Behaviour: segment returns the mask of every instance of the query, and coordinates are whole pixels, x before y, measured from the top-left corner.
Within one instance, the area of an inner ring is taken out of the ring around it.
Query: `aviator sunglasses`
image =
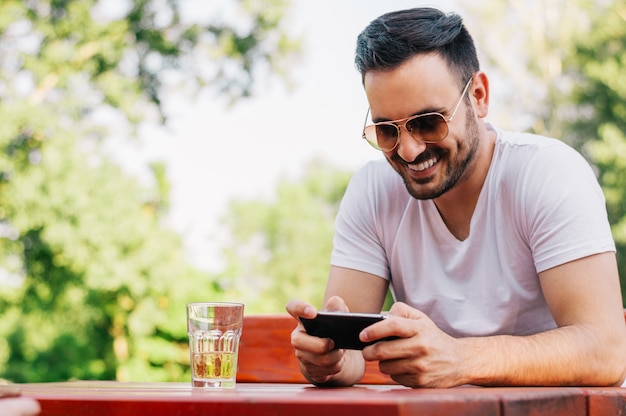
[[[399,143],[400,127],[404,126],[408,133],[415,139],[419,139],[426,143],[433,143],[441,141],[447,137],[449,131],[448,125],[453,119],[471,83],[472,79],[471,77],[466,84],[451,114],[448,118],[437,112],[432,112],[411,116],[407,118],[397,120],[380,122],[364,126],[362,137],[373,147],[384,152],[388,152],[394,150]],[[365,122],[366,124],[369,116],[370,109],[368,109]]]

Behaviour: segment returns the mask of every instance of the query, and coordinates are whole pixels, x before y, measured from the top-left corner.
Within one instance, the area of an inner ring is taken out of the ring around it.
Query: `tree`
[[[492,1],[486,6],[477,4],[467,5],[473,16],[480,16],[480,22],[475,23],[475,32],[487,62],[504,92],[500,98],[505,102],[504,111],[515,115],[512,125],[538,133],[560,138],[581,151],[597,171],[599,180],[607,200],[607,208],[614,238],[616,242],[623,295],[626,303],[626,169],[623,156],[626,152],[625,122],[626,118],[626,85],[623,81],[623,73],[626,69],[626,3],[622,0],[592,1],[539,0],[529,1]]]
[[[575,52],[568,56],[564,65],[570,77],[575,81],[572,97],[576,105],[575,117],[565,123],[565,128],[570,136],[575,138],[575,143],[584,143],[582,149],[594,163],[607,201],[608,214],[617,248],[618,264],[622,282],[622,293],[626,306],[626,158],[626,83],[623,75],[626,71],[626,0],[617,0],[608,4],[598,13],[594,13],[589,30],[575,37]]]
[[[228,3],[232,9],[242,8],[243,23],[185,21],[184,10],[189,1],[136,0],[115,17],[103,17],[101,12],[108,2],[89,0],[9,0],[0,2],[0,120],[0,376],[15,381],[52,381],[72,378],[138,380],[182,380],[189,377],[184,304],[190,300],[219,299],[223,291],[209,276],[188,266],[178,237],[161,223],[168,206],[168,186],[162,165],[152,165],[151,181],[145,183],[127,175],[99,149],[113,126],[127,125],[130,133],[139,123],[161,111],[163,85],[177,73],[195,88],[206,84],[228,94],[232,100],[252,94],[258,71],[278,71],[294,49],[279,23],[287,4],[284,0],[262,1],[248,0]],[[204,73],[199,66],[212,68]]]
[[[501,106],[492,105],[490,111],[499,121],[515,128],[559,138],[564,138],[561,121],[569,106],[568,93],[571,87],[564,74],[562,62],[574,50],[573,37],[588,26],[591,5],[583,6],[588,0],[509,0],[493,0],[487,3],[463,1],[464,8],[468,9],[467,23],[475,38],[481,58],[492,80],[492,95],[501,101]]]
[[[321,307],[328,271],[334,228],[333,224],[340,202],[352,173],[336,169],[318,160],[312,162],[306,170],[303,179],[295,181],[283,180],[278,185],[275,200],[265,201],[258,199],[232,202],[225,220],[231,234],[231,242],[225,249],[226,268],[220,279],[224,288],[230,293],[230,297],[243,300],[246,304],[246,310],[256,312],[283,312],[288,299],[301,298]]]

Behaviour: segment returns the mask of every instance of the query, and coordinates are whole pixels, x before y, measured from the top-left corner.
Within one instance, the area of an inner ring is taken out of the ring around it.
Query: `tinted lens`
[[[441,114],[426,114],[407,121],[406,128],[409,132],[418,136],[422,140],[428,142],[436,142],[442,140],[447,136],[448,132],[447,123]]]
[[[379,148],[387,150],[393,148],[397,142],[398,134],[398,128],[394,125],[381,124],[376,126],[376,140]]]
[[[395,147],[397,140],[397,128],[393,125],[388,125],[382,124],[380,125],[370,125],[365,128],[363,134],[364,138],[374,147],[380,150],[388,151]]]

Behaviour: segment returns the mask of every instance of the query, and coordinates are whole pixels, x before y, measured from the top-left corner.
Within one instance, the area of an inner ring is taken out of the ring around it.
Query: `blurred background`
[[[187,381],[190,375],[184,305],[189,301],[244,301],[247,313],[283,313],[287,300],[298,297],[320,305],[327,275],[334,216],[351,174],[366,161],[382,157],[359,138],[367,104],[353,60],[356,35],[374,18],[389,11],[426,4],[461,14],[475,39],[484,70],[490,75],[492,98],[488,120],[502,128],[524,130],[556,137],[577,148],[593,164],[604,191],[618,253],[622,287],[626,289],[626,81],[626,0],[528,0],[450,1],[357,0],[2,0],[0,12],[0,379],[17,382],[93,379],[149,381]]]

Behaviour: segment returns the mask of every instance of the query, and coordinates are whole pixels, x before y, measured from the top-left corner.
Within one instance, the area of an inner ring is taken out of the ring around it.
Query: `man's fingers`
[[[328,300],[325,306],[326,311],[339,312],[349,312],[349,310],[345,302],[341,297],[337,296],[333,296],[328,299]]]

